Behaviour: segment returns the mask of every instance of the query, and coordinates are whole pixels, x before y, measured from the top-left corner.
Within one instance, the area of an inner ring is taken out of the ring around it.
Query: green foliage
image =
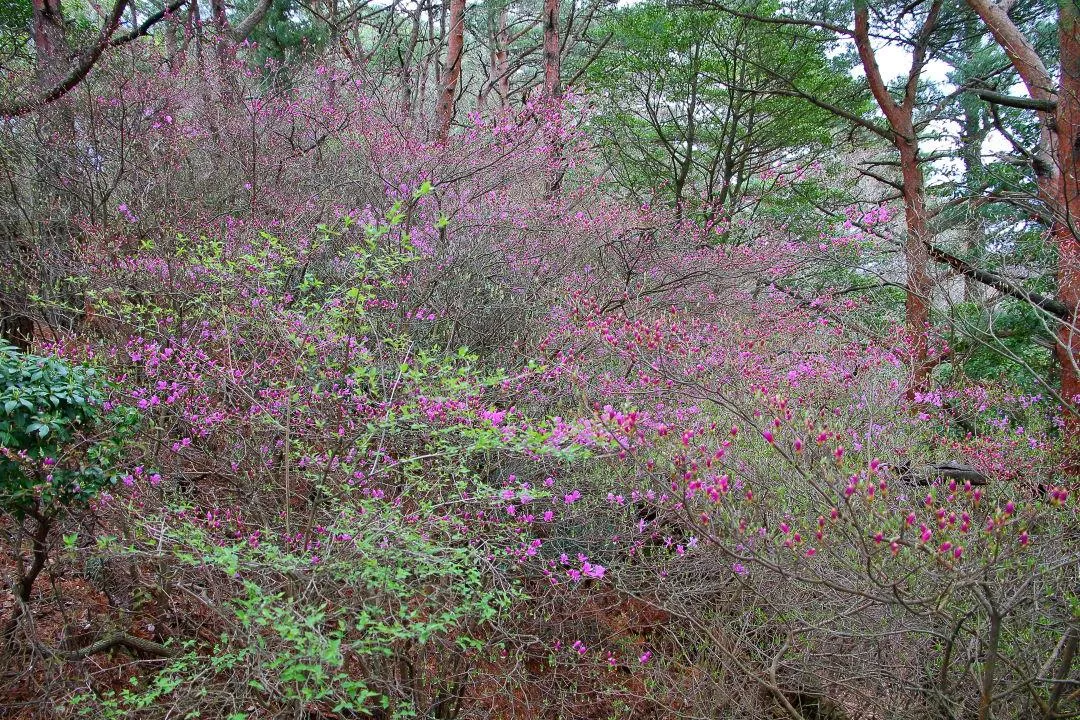
[[[992,310],[987,310],[972,302],[960,304],[954,311],[953,326],[957,331],[951,341],[955,356],[960,362],[944,366],[941,370],[943,380],[956,381],[958,373],[975,382],[1002,381],[1017,385],[1018,390],[1031,393],[1041,392],[1043,388],[1038,381],[1052,373],[1054,361],[1052,350],[1053,336],[1048,332],[1044,315],[1027,302],[1007,301]]]
[[[25,512],[39,502],[46,507],[84,503],[110,483],[109,462],[116,449],[116,436],[99,441],[85,440],[86,436],[105,420],[93,370],[72,365],[59,358],[23,354],[8,346],[0,346],[0,455],[0,504],[9,512]],[[127,424],[135,420],[130,414],[120,411],[112,414],[111,420]]]
[[[224,390],[244,399],[268,390],[279,393],[278,414],[259,412],[250,421],[215,427],[216,458],[242,457],[245,446],[281,448],[247,489],[282,503],[257,520],[230,518],[199,504],[198,495],[169,495],[169,474],[154,495],[166,501],[145,511],[124,551],[116,543],[100,549],[136,555],[150,549],[188,582],[204,582],[227,600],[212,605],[209,625],[225,629],[215,647],[196,645],[198,655],[172,659],[151,683],[100,698],[85,698],[88,717],[119,717],[157,705],[210,705],[191,688],[228,686],[218,717],[314,707],[344,715],[368,713],[381,706],[395,717],[427,717],[433,698],[459,692],[438,670],[453,663],[472,668],[475,657],[494,654],[510,611],[526,600],[521,569],[504,549],[521,543],[520,529],[502,521],[501,480],[489,467],[526,459],[549,466],[581,459],[587,451],[558,438],[554,422],[495,407],[509,381],[506,371],[484,368],[467,348],[432,347],[392,314],[371,309],[368,302],[385,296],[417,260],[405,229],[412,202],[396,203],[377,227],[318,228],[312,245],[345,247],[347,260],[297,279],[298,255],[279,239],[265,233],[257,246],[231,256],[217,240],[179,240],[171,252],[175,264],[197,266],[201,277],[214,280],[190,290],[183,309],[190,321],[229,329],[231,358],[241,363],[256,346],[261,359],[281,353],[289,373],[239,378]],[[119,290],[100,293],[111,314],[147,329],[167,308],[130,300]],[[185,380],[208,394],[222,391],[218,376],[187,374]],[[157,442],[145,432],[131,443],[133,451],[148,447],[147,455],[129,463],[149,464]],[[459,521],[471,504],[493,515],[475,528]],[[170,407],[147,412],[146,426],[160,432]],[[342,388],[348,388],[350,423],[346,430],[338,404]],[[265,292],[257,309],[244,291],[253,286]],[[406,688],[397,681],[404,666],[417,676]],[[413,193],[413,202],[433,191],[426,182]],[[363,333],[365,343],[347,341]]]
[[[205,671],[205,660],[189,649],[186,653],[173,659],[163,669],[143,685],[135,676],[130,678],[130,686],[119,690],[107,690],[99,695],[90,693],[76,693],[65,704],[74,717],[108,720],[130,717],[132,712],[144,711],[154,706],[186,683],[190,682]],[[213,665],[226,665],[236,658],[223,652],[214,656]]]
[[[782,162],[786,165],[811,162],[817,150],[828,145],[838,121],[834,115],[790,95],[789,81],[816,95],[849,98],[849,106],[857,112],[865,105],[844,69],[825,58],[824,45],[814,41],[792,43],[767,27],[726,14],[648,2],[620,10],[599,32],[613,36],[608,48],[587,71],[588,86],[600,96],[601,113],[593,126],[616,160],[614,172],[619,183],[639,196],[655,189],[663,198],[712,214],[731,215],[739,209],[742,197],[772,191],[777,183],[760,175]]]
[[[192,695],[191,689],[214,678],[237,687],[237,696],[247,698],[233,708],[279,707],[282,702],[298,707],[324,706],[336,713],[367,713],[376,707],[393,707],[397,717],[414,714],[413,698],[403,697],[387,672],[398,662],[416,663],[418,673],[424,670],[417,656],[452,657],[488,648],[486,625],[497,621],[526,598],[513,579],[492,575],[481,548],[459,541],[448,526],[444,535],[418,530],[397,503],[350,498],[347,505],[326,508],[339,521],[325,533],[331,539],[314,559],[305,552],[284,550],[274,544],[241,542],[222,545],[214,533],[184,524],[169,529],[172,558],[182,567],[212,575],[217,586],[228,589],[233,601],[216,609],[234,631],[222,635],[212,648],[189,648],[146,683],[96,697],[75,694],[68,703],[78,717],[119,718]]]
[[[0,0],[0,34],[5,35],[9,33],[28,34],[32,22],[33,12],[33,6],[31,0]]]
[[[264,20],[255,27],[249,39],[256,44],[251,63],[268,70],[280,65],[290,68],[297,63],[309,58],[326,46],[331,33],[325,23],[316,21],[303,4],[293,0],[272,0]],[[252,11],[257,4],[251,0],[242,0],[237,6],[237,16],[244,16]]]

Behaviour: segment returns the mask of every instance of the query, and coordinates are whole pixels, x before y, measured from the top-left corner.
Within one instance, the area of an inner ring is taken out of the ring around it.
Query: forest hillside
[[[518,719],[1060,720],[1080,717],[1080,4],[1064,0],[0,0],[0,718],[181,720]]]

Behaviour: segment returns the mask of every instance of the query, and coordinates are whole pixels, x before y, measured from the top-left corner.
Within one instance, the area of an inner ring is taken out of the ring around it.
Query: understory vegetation
[[[1075,113],[1080,10],[1064,2],[621,3],[558,2],[335,3],[118,0],[114,7],[37,0],[0,6],[0,309],[0,573],[0,716],[18,718],[536,718],[1047,719],[1080,717],[1080,524],[1077,517],[1078,278]],[[899,47],[904,74],[882,77],[881,68]]]

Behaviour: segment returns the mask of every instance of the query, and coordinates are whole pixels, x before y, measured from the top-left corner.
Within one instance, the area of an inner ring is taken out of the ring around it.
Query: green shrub
[[[120,437],[119,433],[111,432],[95,438],[95,432],[106,418],[102,399],[93,369],[73,365],[59,358],[24,354],[7,345],[0,345],[0,509],[22,515],[36,506],[48,515],[57,507],[85,503],[111,482],[107,469]],[[133,421],[131,414],[120,411],[110,414],[109,420],[123,424]]]

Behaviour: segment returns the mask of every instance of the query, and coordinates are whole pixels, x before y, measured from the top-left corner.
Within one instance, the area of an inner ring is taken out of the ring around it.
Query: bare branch
[[[238,43],[243,42],[260,22],[264,19],[271,5],[272,0],[260,0],[258,4],[246,18],[245,18],[233,29],[231,34],[234,41]]]
[[[139,26],[119,35],[114,35],[129,0],[116,0],[100,31],[98,41],[84,52],[76,63],[65,76],[50,87],[30,98],[0,105],[0,117],[18,117],[43,107],[63,97],[88,75],[106,49],[127,43],[146,35],[150,28],[186,4],[189,0],[175,0],[161,10],[149,16]]]
[[[1056,112],[1057,104],[1055,100],[1018,97],[983,89],[975,89],[969,91],[985,101],[993,104],[1022,109],[1051,113]]]
[[[1032,291],[1025,290],[1001,275],[980,269],[938,247],[928,243],[927,247],[931,258],[948,265],[962,274],[1013,298],[1023,300],[1060,318],[1067,319],[1070,314],[1065,304],[1053,299]]]
[[[723,3],[710,0],[706,0],[696,4],[713,8],[738,18],[767,24],[784,26],[807,27],[829,31],[849,38],[854,34],[850,28],[822,21],[756,15],[733,9]]]

